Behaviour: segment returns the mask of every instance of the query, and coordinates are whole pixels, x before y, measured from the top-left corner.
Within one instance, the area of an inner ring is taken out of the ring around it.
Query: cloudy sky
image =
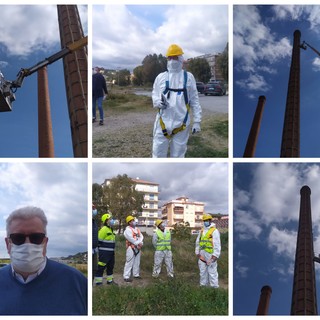
[[[305,41],[320,51],[320,6],[300,6],[296,5],[284,6],[270,6],[266,5],[254,6],[236,5],[234,9],[233,37],[234,65],[234,153],[235,157],[242,157],[255,110],[260,95],[266,95],[266,102],[255,157],[279,157],[288,83],[292,52],[293,34],[296,29],[301,30],[301,41]],[[301,157],[320,157],[320,148],[314,138],[319,135],[319,126],[320,110],[318,100],[320,69],[320,58],[310,48],[301,51]]]
[[[260,293],[262,286],[267,285],[272,286],[272,293],[269,312],[270,315],[290,315],[295,252],[300,204],[300,189],[307,184],[311,190],[311,208],[313,225],[314,249],[316,255],[320,254],[320,184],[320,165],[309,163],[298,164],[272,163],[257,164],[253,163],[234,163],[234,170],[234,274],[233,278],[234,284],[234,304],[233,308],[234,314],[256,314]],[[317,287],[320,288],[320,267],[316,264]],[[318,306],[320,301],[318,295]]]
[[[146,55],[155,53],[165,55],[169,45],[175,43],[183,47],[185,59],[208,53],[218,53],[223,51],[228,41],[228,7],[224,5],[204,5],[200,6],[182,5],[171,6],[167,5],[106,5],[104,6],[93,6],[93,64],[110,69],[126,68],[132,71],[136,66],[141,65],[142,61]]]
[[[87,164],[81,163],[0,163],[0,194],[1,198],[0,209],[0,258],[4,257],[8,257],[4,239],[6,236],[6,219],[11,212],[16,209],[25,206],[36,206],[42,208],[46,214],[48,221],[47,231],[49,239],[48,248],[48,257],[60,257],[87,251],[87,205],[88,201],[87,196]]]
[[[132,178],[138,178],[159,184],[159,205],[182,196],[185,196],[192,200],[200,201],[205,203],[205,212],[228,214],[228,165],[225,163],[93,163],[93,182],[101,184],[104,180],[125,174]]]
[[[30,5],[25,6],[19,5],[0,5],[1,14],[0,35],[0,69],[7,80],[15,80],[20,68],[28,68],[48,57],[61,49],[59,35],[57,12],[57,7],[52,5],[42,5],[38,6]],[[37,130],[38,126],[37,111],[37,75],[36,73],[25,79],[22,87],[16,93],[16,100],[13,104],[13,111],[0,113],[0,157],[38,157],[38,145]],[[62,61],[62,60],[48,66],[48,71],[51,109],[56,157],[73,157],[69,117],[67,106]],[[78,6],[85,34],[87,34],[87,6]]]

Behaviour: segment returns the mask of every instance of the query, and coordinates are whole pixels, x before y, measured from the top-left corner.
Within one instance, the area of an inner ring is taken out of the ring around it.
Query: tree
[[[186,223],[180,222],[175,224],[174,224],[173,228],[172,233],[175,237],[176,238],[182,240],[190,239],[191,235],[191,231],[189,222],[184,222]]]
[[[139,86],[143,85],[143,67],[141,66],[136,66],[138,67],[134,68],[133,73],[134,75],[133,80],[133,84],[137,86]]]
[[[143,82],[145,84],[152,84],[159,73],[166,71],[166,58],[161,55],[153,54],[154,55],[150,54],[144,58],[142,62]]]
[[[194,58],[194,59],[189,60],[187,69],[193,74],[196,80],[202,82],[206,83],[210,80],[211,74],[210,66],[208,62],[205,58]]]
[[[131,215],[136,216],[142,211],[142,207],[144,204],[144,198],[143,194],[135,189],[135,183],[125,174],[111,179],[109,184],[103,188],[103,200],[102,202],[106,204],[109,210],[115,218],[119,220],[119,233],[121,232],[122,226],[125,222],[126,216]]]
[[[217,57],[216,62],[218,66],[221,71],[223,77],[226,82],[228,83],[228,42],[226,46],[226,47],[223,52],[222,54],[221,54]]]
[[[123,69],[118,71],[118,83],[116,83],[120,86],[126,86],[130,85],[131,81],[131,76],[130,71],[126,69]]]

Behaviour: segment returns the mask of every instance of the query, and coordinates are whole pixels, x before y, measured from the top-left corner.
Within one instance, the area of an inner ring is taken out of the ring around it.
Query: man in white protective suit
[[[215,288],[219,288],[218,280],[217,261],[220,256],[221,250],[220,234],[214,223],[212,221],[212,215],[203,213],[203,220],[204,226],[200,232],[196,240],[195,254],[197,255],[198,259],[198,264],[200,272],[200,286],[209,286]]]
[[[192,133],[201,132],[201,116],[202,112],[199,100],[198,93],[194,76],[189,72],[183,70],[183,50],[177,44],[171,44],[167,51],[167,71],[159,74],[156,78],[153,87],[152,97],[153,103],[153,107],[159,109],[154,125],[153,136],[153,145],[152,158],[163,158],[168,156],[168,151],[170,146],[170,157],[183,158],[187,150],[187,144],[189,136],[191,124],[190,117],[192,112],[193,118]]]

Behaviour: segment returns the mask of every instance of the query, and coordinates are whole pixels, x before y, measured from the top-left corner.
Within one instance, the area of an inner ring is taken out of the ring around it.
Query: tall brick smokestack
[[[292,58],[289,77],[287,97],[286,104],[286,108],[283,128],[281,150],[280,157],[300,157],[300,43],[301,33],[298,29],[294,33],[294,38],[292,52]]]
[[[263,288],[262,286],[260,297],[256,315],[268,315],[268,311],[272,292],[272,288],[269,286],[264,286]]]
[[[243,157],[254,157],[257,141],[260,129],[262,116],[266,99],[266,97],[264,96],[260,96],[258,100],[258,102],[253,120],[251,128],[249,134]]]
[[[48,83],[47,69],[48,68],[44,67],[38,70],[38,141],[39,157],[54,157],[54,146],[52,128],[49,92]]]
[[[88,70],[87,59],[87,51],[86,47],[81,49],[77,50],[63,58],[65,81],[69,113],[74,157],[87,157],[88,151],[87,123],[88,119],[87,104],[87,74]],[[84,37],[78,10],[76,5],[57,5],[61,44],[62,48]]]
[[[295,262],[293,288],[291,310],[291,315],[317,315],[316,283],[315,280],[314,254],[313,245],[312,222],[311,213],[311,203],[310,199],[311,191],[308,186],[303,186],[300,191],[301,197],[300,206],[299,223],[297,239]]]

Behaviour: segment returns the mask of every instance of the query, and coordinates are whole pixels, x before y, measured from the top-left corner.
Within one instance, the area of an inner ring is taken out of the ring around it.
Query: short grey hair
[[[46,231],[46,227],[48,222],[46,216],[44,212],[41,208],[31,206],[27,206],[15,210],[10,214],[6,221],[6,226],[7,236],[9,236],[9,229],[11,224],[13,220],[17,219],[28,220],[33,218],[36,217],[40,219],[43,225],[45,235],[47,233]]]

